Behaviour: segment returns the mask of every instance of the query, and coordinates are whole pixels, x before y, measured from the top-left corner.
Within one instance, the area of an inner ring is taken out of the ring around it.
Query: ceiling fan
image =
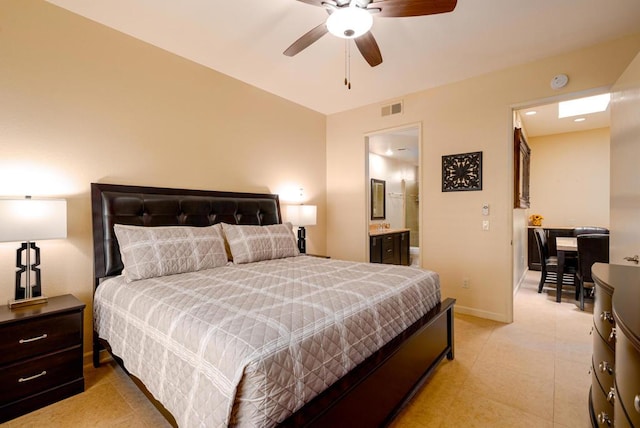
[[[325,8],[329,14],[328,20],[303,35],[284,51],[284,55],[294,56],[318,40],[328,32],[338,37],[346,39],[353,39],[360,52],[372,68],[382,63],[382,55],[375,39],[370,30],[373,23],[373,14],[382,17],[409,17],[445,13],[454,11],[458,0],[296,0],[309,4]]]

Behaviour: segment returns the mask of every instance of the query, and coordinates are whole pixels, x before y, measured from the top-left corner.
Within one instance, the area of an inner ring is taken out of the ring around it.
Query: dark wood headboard
[[[92,183],[91,188],[94,258],[94,274],[97,285],[100,278],[121,274],[123,267],[118,244],[113,229],[114,224],[149,226],[207,226],[223,222],[232,224],[253,225],[264,225],[282,223],[278,194],[263,194],[177,189]]]

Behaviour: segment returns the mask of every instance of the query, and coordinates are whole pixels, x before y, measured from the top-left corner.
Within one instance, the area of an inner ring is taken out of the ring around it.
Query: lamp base
[[[26,299],[10,300],[8,303],[8,307],[11,309],[40,304],[46,303],[49,299],[45,296],[40,296]]]
[[[298,230],[298,247],[299,251],[302,255],[306,253],[306,231],[304,227],[300,226]]]
[[[17,249],[16,260],[16,264],[17,270],[15,274],[15,300],[21,300],[41,296],[41,272],[39,267],[40,263],[40,248],[36,246],[35,242],[28,241],[21,244],[21,247]],[[33,249],[35,257],[35,263],[31,263],[31,253]],[[35,284],[31,280],[31,273],[35,273]],[[25,275],[24,287],[23,288],[21,278],[24,273]],[[23,263],[23,255],[25,256],[27,262]]]

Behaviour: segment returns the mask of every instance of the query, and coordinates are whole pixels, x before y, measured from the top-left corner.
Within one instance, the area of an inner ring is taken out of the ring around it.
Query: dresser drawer
[[[58,352],[42,356],[0,368],[0,403],[5,404],[60,385],[83,377],[82,360],[82,345],[77,346]]]
[[[594,371],[600,384],[605,391],[609,391],[614,385],[615,369],[615,355],[613,351],[603,338],[596,332],[593,332],[593,365]]]
[[[601,336],[606,339],[610,336],[612,328],[615,326],[612,310],[612,295],[607,293],[602,286],[595,286],[594,307],[593,313],[594,321],[594,325]],[[613,342],[611,342],[611,346],[614,347]]]
[[[624,334],[618,334],[616,345],[616,379],[617,399],[631,422],[632,426],[640,426],[640,355],[628,339]],[[635,401],[637,396],[638,398],[637,409]],[[619,417],[616,413],[616,426]]]
[[[593,323],[601,336],[607,339],[611,333],[611,331],[615,326],[615,322],[613,318],[613,310],[611,304],[611,294],[608,294],[601,286],[596,286],[593,307]],[[613,341],[611,345],[613,348]]]
[[[620,401],[616,399],[614,406],[614,416],[615,414],[614,426],[617,428],[633,428],[635,427],[629,419],[624,410]],[[616,389],[616,394],[620,393]]]
[[[598,422],[602,421],[604,423],[600,423],[596,426],[612,426],[614,418],[614,408],[612,403],[607,400],[607,397],[610,391],[605,392],[602,388],[597,379],[595,373],[595,368],[592,372],[592,380],[591,397],[593,405],[594,416]],[[606,420],[612,421],[610,425],[607,425]]]
[[[40,317],[14,324],[0,327],[0,366],[44,353],[49,353],[56,350],[70,347],[82,343],[82,311],[70,313]]]

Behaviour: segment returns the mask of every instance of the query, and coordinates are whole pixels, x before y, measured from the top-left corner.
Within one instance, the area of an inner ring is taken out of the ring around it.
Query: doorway
[[[566,95],[542,104],[538,103],[513,108],[513,128],[521,128],[531,151],[530,188],[530,207],[526,209],[515,208],[513,212],[513,285],[515,295],[528,270],[539,270],[536,244],[531,242],[531,216],[536,215],[542,217],[542,227],[546,229],[572,229],[577,226],[595,226],[609,228],[609,190],[610,112],[608,105],[601,111],[583,112],[579,114],[563,114],[564,102],[575,102],[609,94],[605,88]]]
[[[420,154],[421,138],[421,124],[415,124],[377,132],[366,135],[365,142],[367,155],[365,160],[367,207],[366,211],[367,237],[371,228],[386,227],[393,229],[408,229],[410,238],[410,252],[411,264],[417,266],[421,265],[420,240],[421,207],[420,200],[420,182],[421,160]],[[385,182],[384,206],[385,217],[372,216],[371,207],[371,195],[370,188],[372,179]],[[367,255],[369,249],[367,244]]]

